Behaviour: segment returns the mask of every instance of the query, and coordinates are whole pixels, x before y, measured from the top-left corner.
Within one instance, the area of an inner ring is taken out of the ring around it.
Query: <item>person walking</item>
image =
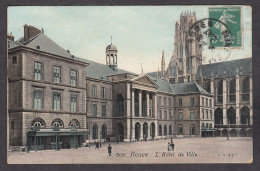
[[[98,148],[99,150],[99,142],[97,140],[96,144],[96,148],[94,149]]]
[[[112,146],[111,148],[110,143],[108,147],[108,153],[110,157],[112,152]]]

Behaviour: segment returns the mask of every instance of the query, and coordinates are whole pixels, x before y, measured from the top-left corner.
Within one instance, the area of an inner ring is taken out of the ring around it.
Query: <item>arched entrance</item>
[[[219,125],[223,124],[223,110],[221,108],[217,108],[214,113],[215,119],[215,124],[219,124]]]
[[[93,124],[92,133],[93,140],[94,139],[98,139],[98,125],[97,124]]]
[[[118,116],[124,116],[124,96],[122,94],[118,94],[117,97],[117,110]]]
[[[195,135],[195,125],[193,123],[190,127],[190,135]]]
[[[148,124],[145,122],[143,125],[143,139],[146,141],[148,137]]]
[[[139,141],[141,137],[140,138],[141,129],[141,125],[138,121],[135,125],[135,138],[138,142]]]
[[[159,125],[159,136],[162,136],[162,127],[163,126]]]
[[[118,123],[117,124],[117,140],[118,138],[121,142],[124,141],[124,127],[122,123],[120,122]]]
[[[167,136],[167,125],[164,125],[164,136]]]
[[[237,136],[237,130],[235,129],[231,129],[230,132],[230,136],[233,137]]]
[[[234,108],[232,107],[230,107],[227,112],[227,117],[229,124],[236,124],[236,112]]]
[[[151,123],[150,130],[150,135],[152,138],[153,140],[155,136],[155,124],[153,123]]]
[[[246,137],[247,135],[246,129],[240,129],[239,133],[241,137]]]
[[[107,135],[107,127],[104,123],[102,126],[102,132],[101,130],[102,134],[100,135],[102,135],[102,139],[106,139]]]
[[[249,125],[250,123],[250,112],[249,108],[244,106],[240,111],[241,115],[241,124],[245,124]]]

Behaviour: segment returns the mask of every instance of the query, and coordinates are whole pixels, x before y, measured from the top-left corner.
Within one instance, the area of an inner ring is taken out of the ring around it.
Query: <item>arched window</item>
[[[231,81],[229,87],[229,101],[232,102],[236,101],[236,80],[234,79],[232,80]]]
[[[169,135],[172,135],[172,125],[169,125]]]
[[[93,124],[92,132],[93,134],[93,139],[98,139],[98,125],[97,124]]]
[[[162,136],[162,127],[163,126],[159,125],[159,136]]]
[[[117,102],[118,116],[124,116],[124,98],[122,94],[118,94],[117,97]]]
[[[215,124],[221,124],[219,125],[223,124],[223,110],[221,108],[217,108],[214,113],[215,119]]]
[[[204,123],[202,123],[202,129],[206,128],[205,127]]]
[[[208,81],[205,86],[206,91],[210,93],[211,91],[210,81]]]
[[[195,135],[195,125],[193,123],[190,127],[190,135]]]
[[[178,127],[178,135],[183,135],[183,127],[184,126],[180,125]]]
[[[37,128],[41,129],[45,128],[45,124],[44,120],[40,118],[37,118],[33,120],[32,125],[31,123],[32,128],[39,127]]]
[[[250,81],[249,77],[247,77],[243,80],[242,85],[242,101],[249,101],[250,86]]]
[[[167,134],[167,127],[168,126],[164,125],[164,136],[168,135]]]
[[[206,123],[206,128],[208,128],[208,123]]]
[[[240,111],[241,115],[241,124],[248,124],[249,126],[250,122],[250,109],[249,108],[244,106]]]
[[[70,121],[69,125],[70,129],[72,126],[78,128],[76,129],[80,128],[80,125],[78,120],[74,119]]]
[[[102,132],[101,130],[102,138],[102,139],[106,139],[107,133],[107,127],[104,123],[102,126]]]
[[[212,123],[210,123],[209,126],[209,128],[212,128]]]
[[[228,124],[236,124],[236,112],[234,108],[232,107],[230,107],[227,111],[227,119],[229,120],[226,120],[230,123]]]
[[[221,79],[218,84],[217,91],[217,102],[219,103],[223,103],[223,82]]]
[[[53,120],[51,125],[52,129],[54,127],[58,127],[60,129],[64,128],[64,125],[62,120],[57,118],[58,119]]]

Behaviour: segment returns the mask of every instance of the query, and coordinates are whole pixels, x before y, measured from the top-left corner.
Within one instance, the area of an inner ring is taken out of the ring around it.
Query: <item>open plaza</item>
[[[131,143],[127,142],[120,142],[118,145],[116,142],[110,143],[112,150],[112,156],[108,155],[108,148],[109,143],[102,143],[100,149],[95,149],[95,144],[91,144],[90,147],[81,147],[77,149],[61,149],[60,151],[50,150],[23,152],[11,151],[7,153],[7,159],[9,164],[127,164],[148,163],[152,164],[163,163],[234,163],[249,163],[253,162],[253,137],[229,137],[229,141],[226,137],[211,137],[209,138],[174,138],[173,141],[175,145],[174,151],[168,149],[168,144],[171,139],[162,140],[134,142]]]

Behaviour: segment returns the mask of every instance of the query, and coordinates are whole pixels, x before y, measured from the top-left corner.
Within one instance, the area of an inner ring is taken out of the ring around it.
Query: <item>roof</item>
[[[87,77],[100,80],[108,81],[110,80],[106,77],[113,75],[128,73],[133,74],[137,76],[138,74],[133,73],[125,70],[120,69],[114,70],[107,65],[98,63],[93,61],[77,57],[74,58],[77,59],[81,61],[89,63],[89,64],[86,69],[86,77]]]
[[[244,75],[253,73],[252,72],[252,58],[243,58],[245,59],[240,59],[236,60],[228,61],[217,63],[202,65],[199,66],[197,71],[196,78],[198,80],[200,79],[200,75],[204,76],[202,77],[205,78],[210,78],[211,76],[211,75],[216,78],[220,78],[226,76],[234,76],[238,73],[237,72]]]
[[[187,94],[192,94],[196,93],[210,95],[210,93],[209,93],[201,87],[201,86],[194,82],[189,82],[187,83],[171,84],[172,92],[174,95]]]
[[[115,45],[111,44],[112,45],[108,45],[106,48],[106,50],[116,50],[117,52],[117,47]]]
[[[151,77],[150,78],[154,80],[154,82],[158,85],[158,89],[157,90],[161,92],[172,93],[171,86],[171,85],[168,81],[160,79],[158,79],[154,77],[149,76]]]
[[[18,46],[20,46],[20,44],[16,42],[12,41],[8,39],[8,49],[14,48]]]

